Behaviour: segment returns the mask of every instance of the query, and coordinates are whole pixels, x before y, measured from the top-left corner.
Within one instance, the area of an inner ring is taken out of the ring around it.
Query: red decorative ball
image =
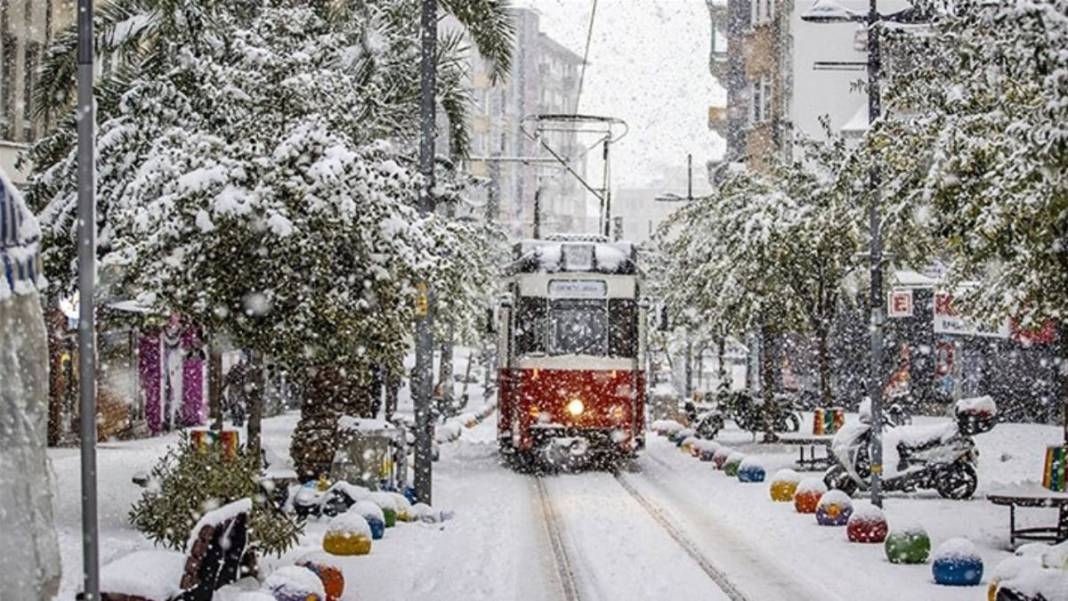
[[[865,543],[881,543],[885,541],[889,531],[888,524],[882,511],[877,507],[870,505],[862,505],[855,508],[853,513],[850,517],[847,526],[847,537],[850,542]]]

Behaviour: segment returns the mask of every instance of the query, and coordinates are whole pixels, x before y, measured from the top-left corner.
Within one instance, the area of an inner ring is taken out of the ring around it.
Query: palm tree
[[[113,112],[132,78],[152,75],[172,64],[178,52],[193,52],[207,44],[228,44],[227,39],[210,35],[221,18],[249,18],[264,6],[257,0],[106,0],[95,10],[95,52],[108,58],[113,68],[98,82],[96,91],[100,118],[105,119]],[[493,65],[492,75],[495,82],[506,77],[510,69],[515,30],[509,0],[441,0],[441,7],[463,25],[480,54]],[[34,92],[35,115],[51,123],[60,118],[60,130],[72,131],[77,69],[77,26],[71,25],[56,36],[45,57]],[[468,99],[462,85],[465,73],[462,57],[467,48],[462,32],[441,33],[438,55],[438,93],[444,111],[449,118],[453,150],[466,154],[467,133],[464,127]],[[327,22],[338,24],[358,16],[373,17],[384,27],[398,27],[418,34],[416,0],[313,0],[301,4],[315,9]],[[62,157],[74,142],[72,136],[58,136],[44,159]],[[354,67],[369,72],[376,67],[368,57]],[[419,82],[417,78],[397,90],[401,93],[416,94],[410,84]]]

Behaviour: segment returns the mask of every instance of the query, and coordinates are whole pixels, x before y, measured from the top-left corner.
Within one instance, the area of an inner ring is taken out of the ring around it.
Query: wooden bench
[[[1036,483],[1025,483],[1000,487],[987,494],[987,498],[991,503],[1009,507],[1009,524],[1010,546],[1015,547],[1016,540],[1047,542],[1055,543],[1068,540],[1068,493],[1053,492]],[[1058,508],[1058,519],[1056,524],[1051,526],[1018,528],[1016,524],[1016,507],[1033,508]]]
[[[194,527],[184,553],[156,550],[139,551],[122,557],[104,566],[100,575],[101,601],[211,601],[216,590],[238,579],[248,540],[248,524],[252,501],[243,499],[206,513]],[[80,600],[85,598],[83,594],[78,596]]]

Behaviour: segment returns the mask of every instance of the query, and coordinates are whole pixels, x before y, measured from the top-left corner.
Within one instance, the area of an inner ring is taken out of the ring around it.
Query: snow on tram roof
[[[511,266],[511,271],[516,273],[557,272],[589,272],[615,274],[636,274],[636,252],[633,243],[624,241],[610,242],[604,236],[586,235],[557,235],[545,240],[523,240],[514,246],[514,261]]]

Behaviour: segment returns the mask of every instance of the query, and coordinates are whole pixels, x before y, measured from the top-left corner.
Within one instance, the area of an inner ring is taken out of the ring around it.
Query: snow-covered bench
[[[138,551],[110,563],[100,571],[101,601],[211,601],[214,591],[237,580],[248,540],[248,521],[252,505],[250,499],[242,499],[204,514],[192,530],[184,553],[156,550]]]

